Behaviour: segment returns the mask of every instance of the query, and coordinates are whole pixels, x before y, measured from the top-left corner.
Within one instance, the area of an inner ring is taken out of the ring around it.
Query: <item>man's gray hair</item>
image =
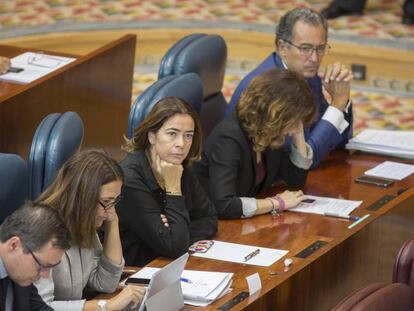
[[[308,8],[295,8],[282,16],[279,23],[276,27],[276,37],[275,42],[278,47],[279,41],[280,40],[291,42],[293,41],[293,29],[297,21],[301,21],[305,23],[313,26],[317,26],[322,25],[325,31],[326,40],[328,36],[328,24],[325,18],[319,13]]]

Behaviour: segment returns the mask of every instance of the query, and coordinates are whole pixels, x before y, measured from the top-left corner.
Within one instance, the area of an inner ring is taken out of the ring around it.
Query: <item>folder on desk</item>
[[[289,252],[286,250],[275,249],[256,246],[233,243],[218,241],[215,240],[213,245],[207,252],[203,253],[193,253],[192,256],[226,261],[244,264],[262,266],[269,266],[287,254]],[[251,256],[251,254],[254,253],[255,255]],[[250,256],[248,260],[245,259]]]
[[[58,56],[45,54],[42,53],[26,52],[15,57],[11,59],[11,63],[13,67],[21,68],[24,70],[20,72],[9,72],[5,74],[0,75],[0,80],[22,83],[29,83],[42,77],[72,62],[76,60],[75,58]]]

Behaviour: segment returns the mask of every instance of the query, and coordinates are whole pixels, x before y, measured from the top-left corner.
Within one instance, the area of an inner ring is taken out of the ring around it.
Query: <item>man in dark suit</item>
[[[367,0],[333,0],[328,7],[322,10],[321,12],[327,19],[331,19],[346,15],[358,15],[362,14]],[[414,24],[414,0],[405,0],[403,4],[403,12],[402,23],[405,24],[410,25]]]
[[[29,203],[25,205],[6,218],[0,227],[0,310],[4,311],[37,310],[54,310],[45,304],[38,294],[37,290],[32,283],[42,277],[47,278],[51,268],[59,264],[64,251],[70,247],[68,231],[58,212],[49,206]]]
[[[329,49],[328,41],[328,24],[321,14],[307,8],[296,8],[282,16],[276,30],[276,51],[271,54],[242,80],[235,90],[227,109],[227,116],[231,115],[237,104],[242,93],[247,87],[253,78],[271,69],[280,68],[290,69],[301,74],[307,81],[312,90],[319,108],[319,115],[317,119],[310,127],[305,129],[305,138],[313,153],[313,168],[317,167],[322,159],[332,150],[336,148],[342,148],[352,136],[352,127],[353,121],[352,106],[350,100],[350,83],[353,77],[352,72],[341,63],[328,64],[325,68],[320,68],[322,60]],[[326,100],[322,90],[322,85],[332,99],[329,104]]]

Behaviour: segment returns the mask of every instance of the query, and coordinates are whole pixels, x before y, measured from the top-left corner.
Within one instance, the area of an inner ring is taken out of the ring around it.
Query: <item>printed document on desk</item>
[[[325,197],[321,197],[306,195],[306,198],[313,199],[316,201],[312,205],[301,203],[296,207],[288,210],[294,212],[298,212],[311,213],[323,215],[326,213],[336,214],[343,215],[349,215],[351,212],[362,204],[362,201],[355,201],[339,199]]]
[[[238,244],[226,242],[218,241],[214,241],[213,245],[207,252],[203,253],[193,253],[192,256],[226,261],[244,264],[263,266],[269,266],[286,255],[289,252],[285,250],[274,249],[255,246]],[[245,258],[251,254],[257,252],[255,256],[246,261]]]
[[[396,180],[401,180],[405,178],[414,173],[414,165],[407,164],[390,161],[386,161],[369,170],[364,173],[366,175],[384,178],[388,178]]]
[[[204,307],[210,304],[219,298],[231,291],[231,288],[233,273],[215,272],[206,271],[184,270],[181,276],[183,281],[181,283],[182,290],[185,304]],[[150,279],[154,273],[160,270],[161,268],[145,267],[130,277]]]
[[[22,68],[24,70],[17,73],[9,72],[5,74],[0,75],[0,80],[3,80],[21,83],[29,83],[46,75],[76,60],[76,58],[57,56],[39,53],[26,52],[11,59],[11,63],[12,67]]]

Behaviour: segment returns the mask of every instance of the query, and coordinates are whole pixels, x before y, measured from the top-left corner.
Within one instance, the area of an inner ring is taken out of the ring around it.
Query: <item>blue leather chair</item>
[[[160,65],[158,78],[160,79],[169,75],[179,75],[191,72],[197,73],[202,81],[204,98],[201,113],[201,121],[204,133],[204,137],[207,137],[213,127],[223,119],[224,113],[227,106],[227,103],[221,91],[223,86],[227,57],[227,47],[223,38],[218,35],[196,34],[192,34],[181,39],[170,48],[164,56]]]
[[[25,200],[28,199],[28,172],[26,163],[20,156],[13,154],[6,154],[0,153],[0,223],[15,210],[22,206]]]
[[[162,98],[173,96],[181,98],[191,105],[199,114],[203,100],[203,87],[200,79],[195,73],[190,73],[178,76],[173,75],[162,78],[155,82],[142,93],[135,101],[130,111],[128,122],[128,128],[127,137],[131,139],[134,130],[142,121],[151,110],[154,105]]]
[[[29,197],[34,200],[50,183],[63,163],[80,148],[84,132],[83,123],[77,113],[73,112],[66,112],[62,114],[54,113],[46,116],[39,125],[33,138],[28,162],[29,172]]]

